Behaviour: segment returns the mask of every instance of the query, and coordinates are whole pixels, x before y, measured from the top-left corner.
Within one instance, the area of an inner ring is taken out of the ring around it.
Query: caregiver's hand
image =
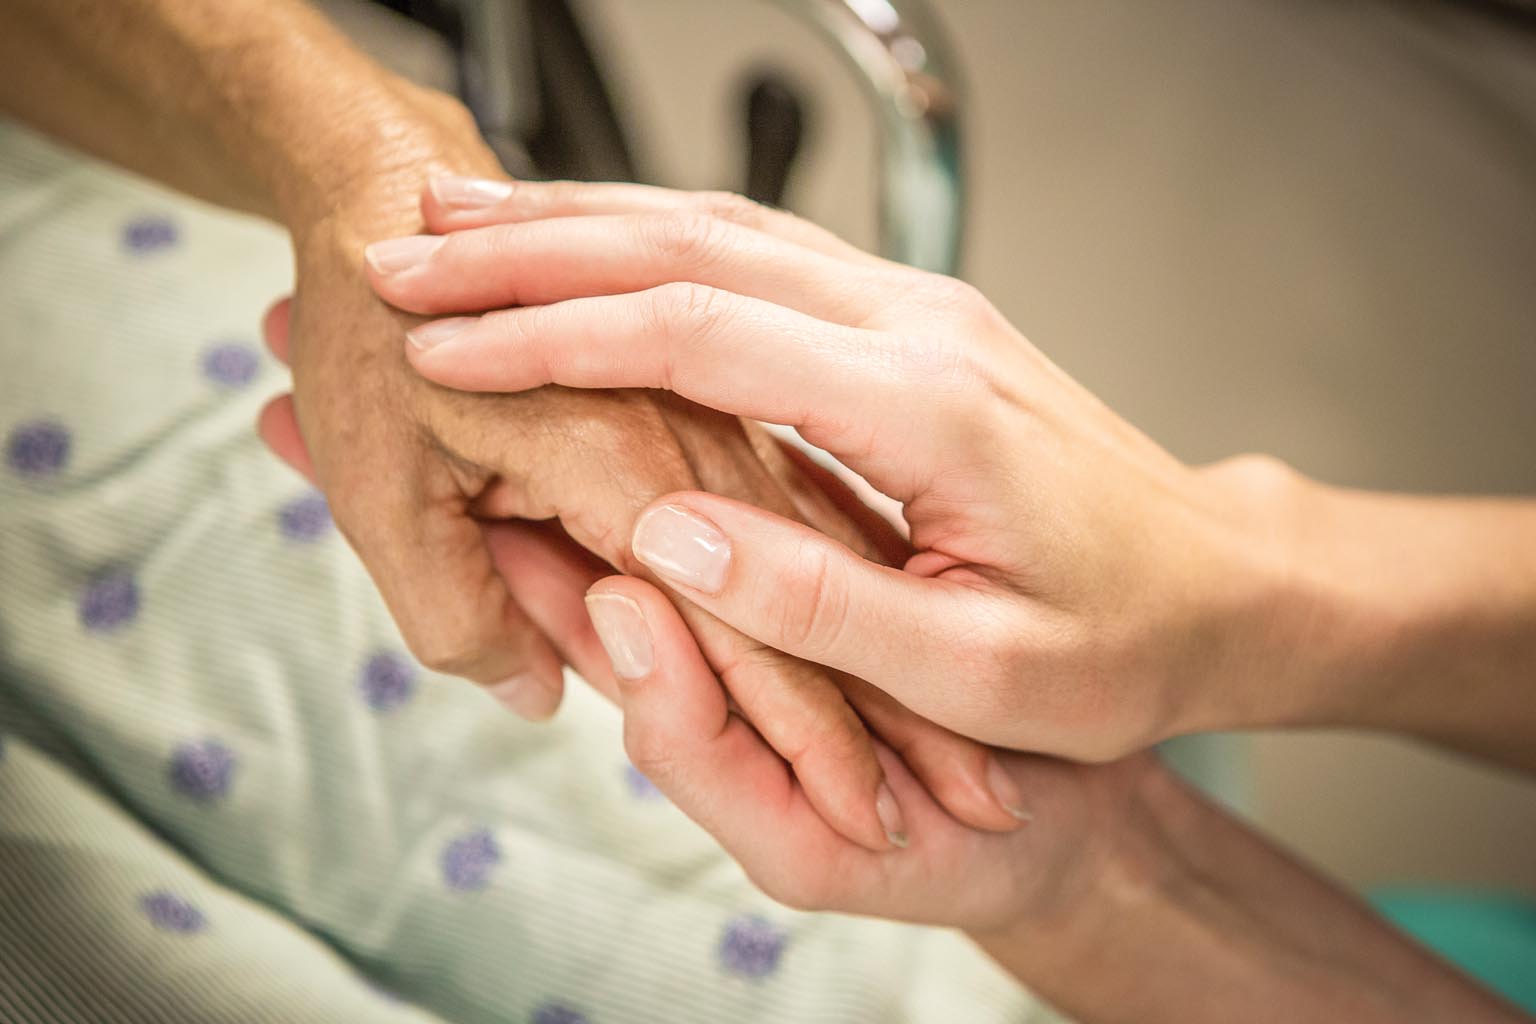
[[[446,213],[428,197],[428,226],[457,230],[408,272],[373,277],[381,296],[425,314],[517,304],[520,308],[430,323],[411,332],[410,360],[428,380],[466,391],[511,391],[542,386],[667,388],[716,409],[793,426],[903,504],[917,553],[905,572],[877,564],[807,527],[742,502],[700,493],[674,494],[645,511],[633,538],[636,557],[686,597],[772,647],[871,681],[923,716],[990,743],[1095,760],[1111,759],[1174,733],[1251,719],[1291,655],[1273,613],[1287,564],[1255,510],[1276,472],[1262,462],[1240,462],[1201,472],[1184,466],[1113,414],[1034,349],[974,290],[956,281],[876,260],[789,216],[735,203],[626,186],[520,185],[481,211]]]
[[[725,411],[793,425],[903,503],[917,554],[897,573],[794,523],[739,502],[690,492],[661,499],[639,518],[634,553],[683,595],[766,644],[866,678],[933,720],[990,742],[1091,759],[1110,758],[1175,733],[1230,726],[1357,725],[1409,733],[1536,771],[1536,501],[1384,495],[1322,486],[1265,457],[1241,457],[1200,469],[1184,466],[1121,420],[1048,361],[967,285],[872,258],[799,219],[736,199],[628,186],[553,184],[482,187],[473,209],[425,199],[428,228],[452,232],[417,269],[374,282],[390,301],[422,313],[527,306],[417,329],[408,355],[423,376],[458,389],[509,390],[553,382],[579,387],[661,387]]]
[[[396,488],[433,482],[445,459],[456,475],[437,482],[443,495],[426,507],[405,503],[443,536],[464,536],[444,564],[390,566],[408,584],[407,569],[453,576],[460,565],[477,571],[463,592],[428,610],[440,619],[466,598],[521,610],[600,689],[606,677],[574,654],[591,635],[578,596],[588,582],[579,550],[571,551],[571,537],[609,562],[630,571],[644,571],[627,548],[634,515],[648,500],[679,485],[715,488],[805,519],[874,557],[883,544],[844,513],[851,504],[754,427],[671,396],[550,389],[517,396],[471,396],[436,388],[410,373],[401,359],[418,406],[397,411],[401,424],[425,423],[400,439],[382,426],[375,437],[430,447],[424,458],[403,463],[421,476],[380,466],[372,486],[382,500],[398,500]],[[887,795],[870,740],[871,731],[901,750],[913,769],[957,817],[983,828],[1010,829],[1018,823],[1006,807],[1015,794],[995,792],[996,774],[985,749],[907,711],[880,690],[764,648],[693,606],[685,613],[713,658],[726,667],[742,711],[795,766],[797,775],[825,817],[843,834],[880,849],[905,831],[899,803]],[[281,398],[263,414],[263,437],[294,467],[316,480],[315,449],[300,437],[289,400]],[[532,537],[519,550],[540,550],[539,565],[574,565],[567,582],[578,582],[575,617],[564,613],[556,574],[510,563],[507,536]],[[360,426],[390,412],[399,400],[386,390],[373,406],[352,400],[322,409],[322,416],[352,415]],[[281,303],[266,318],[269,345],[285,361],[294,356],[289,303]],[[507,516],[559,518],[567,530],[513,531],[492,521]],[[368,462],[347,473],[356,490],[342,491],[368,512]],[[367,524],[371,540],[390,551],[389,518]],[[387,365],[362,379],[371,388],[390,387],[392,370]],[[898,558],[904,544],[889,535],[882,541]],[[365,447],[364,457],[384,459],[393,447],[376,454]],[[407,552],[421,558],[430,548]]]
[[[635,764],[681,809],[710,832],[769,895],[799,908],[847,912],[960,927],[1024,983],[1082,1024],[1337,1021],[1360,1024],[1452,1021],[1507,1024],[1525,1018],[1389,928],[1356,898],[1314,875],[1173,777],[1148,753],[1104,766],[1084,766],[1032,755],[1005,754],[999,763],[1025,795],[1034,820],[1011,835],[980,832],[961,825],[936,805],[894,756],[884,756],[889,779],[912,824],[910,848],[876,854],[843,840],[819,819],[781,759],[737,716],[672,604],[658,589],[634,578],[615,577],[596,583],[586,597],[592,620],[611,648],[645,652],[640,659],[616,660],[626,748]]]

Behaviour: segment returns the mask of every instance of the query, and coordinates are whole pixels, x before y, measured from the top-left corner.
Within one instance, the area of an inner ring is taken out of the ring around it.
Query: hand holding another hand
[[[638,511],[663,492],[707,488],[812,524],[871,557],[903,557],[900,538],[871,535],[760,427],[661,392],[547,389],[512,395],[475,395],[438,387],[412,371],[399,342],[410,321],[370,294],[358,260],[364,242],[390,224],[419,223],[417,192],[410,192],[411,213],[400,211],[401,193],[385,180],[359,190],[299,238],[299,295],[269,318],[268,333],[294,367],[296,399],[279,399],[263,414],[263,434],[277,451],[318,482],[330,501],[337,521],[375,578],[412,649],[428,666],[485,683],[526,716],[547,717],[561,698],[560,664],[591,637],[577,594],[564,606],[550,590],[532,591],[504,557],[507,520],[559,519],[560,529],[539,531],[529,542],[558,563],[583,566],[582,548],[622,571],[645,572],[627,543]],[[985,748],[915,715],[878,689],[767,648],[693,605],[682,612],[729,685],[740,710],[787,760],[818,810],[840,833],[873,850],[904,841],[903,809],[887,788],[871,735],[901,750],[909,766],[956,817],[984,829],[1009,830],[1019,823],[1007,808],[1018,796],[993,787],[1004,780]],[[375,250],[375,275],[412,258],[397,246],[392,254]],[[612,691],[611,673],[582,666],[594,683]]]
[[[623,185],[521,184],[481,190],[482,208],[454,211],[428,197],[429,226],[455,233],[419,244],[422,257],[408,269],[373,276],[378,293],[400,307],[426,314],[512,308],[436,321],[412,330],[408,358],[424,377],[462,391],[515,391],[542,386],[662,388],[729,413],[793,426],[903,505],[915,551],[901,570],[878,563],[813,529],[746,502],[698,491],[666,495],[640,515],[632,540],[635,557],[681,595],[766,645],[871,682],[919,714],[984,742],[1087,760],[1111,760],[1177,733],[1229,724],[1261,712],[1263,686],[1286,653],[1268,617],[1286,574],[1282,547],[1270,545],[1261,497],[1281,473],[1265,461],[1240,460],[1201,471],[1184,466],[1109,411],[1028,343],[976,292],[960,282],[874,259],[798,220],[745,203]]]

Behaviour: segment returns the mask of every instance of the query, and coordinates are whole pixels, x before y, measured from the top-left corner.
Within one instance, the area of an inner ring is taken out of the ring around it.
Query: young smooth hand
[[[480,209],[449,208],[431,193],[424,202],[429,229],[453,232],[423,245],[425,256],[407,271],[372,275],[379,294],[400,308],[427,314],[497,311],[438,320],[410,331],[409,358],[423,377],[469,391],[514,391],[542,386],[663,388],[713,408],[794,427],[902,504],[915,551],[901,570],[873,561],[818,531],[745,502],[699,492],[671,494],[645,510],[632,537],[635,556],[678,593],[766,645],[869,681],[927,718],[989,743],[1089,760],[1111,760],[1176,733],[1243,720],[1253,693],[1233,682],[1272,674],[1270,662],[1288,656],[1269,615],[1286,567],[1257,509],[1271,466],[1247,459],[1201,471],[1183,465],[1109,411],[1028,343],[972,287],[876,259],[789,215],[732,199],[621,185],[479,183]],[[472,186],[456,181],[439,185],[460,194]]]

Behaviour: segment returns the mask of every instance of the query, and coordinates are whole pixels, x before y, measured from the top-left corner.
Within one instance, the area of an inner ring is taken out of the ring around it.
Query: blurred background
[[[1536,17],[1518,5],[1435,0],[1388,2],[947,0],[937,12],[959,75],[966,214],[962,271],[1057,362],[1175,454],[1197,463],[1248,450],[1271,452],[1327,482],[1414,491],[1536,493]],[[872,249],[878,245],[879,131],[868,97],[827,38],[789,11],[818,5],[750,0],[576,0],[573,5],[643,179],[688,189],[747,186],[747,84],[766,69],[798,100],[802,139],[783,194],[788,207]],[[1305,857],[1352,884],[1452,883],[1536,894],[1536,786],[1489,767],[1399,741],[1351,735],[1263,735],[1242,743],[1236,787],[1256,820]],[[443,74],[439,53],[394,42],[394,58],[426,78]],[[393,32],[333,3],[337,16],[377,42]],[[884,0],[848,4],[879,17]]]

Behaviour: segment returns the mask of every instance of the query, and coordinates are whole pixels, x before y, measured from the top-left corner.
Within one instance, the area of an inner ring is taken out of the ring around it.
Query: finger
[[[895,751],[939,804],[961,823],[986,831],[1010,832],[1032,818],[1024,807],[1022,791],[986,746],[913,713],[886,692],[860,679],[844,676],[842,690],[872,731]]]
[[[874,734],[900,754],[934,797],[958,820],[979,829],[1011,831],[1022,819],[1021,794],[985,747],[911,712],[879,688],[843,673],[838,680],[843,694]],[[852,553],[885,565],[902,565],[912,556],[912,548],[881,515],[865,505],[840,478],[813,460],[804,450],[781,440],[774,441],[774,450],[796,467],[785,483],[809,492],[804,498],[792,491],[803,522],[850,547]],[[822,525],[830,520],[853,526],[834,535]],[[827,516],[827,509],[837,510],[837,515]]]
[[[490,225],[562,217],[647,213],[696,213],[751,228],[847,262],[891,268],[900,266],[863,251],[820,227],[784,211],[771,208],[734,193],[714,191],[688,192],[630,183],[542,182],[506,182],[444,176],[430,180],[421,205],[428,232],[442,233]]]
[[[765,233],[699,214],[676,212],[543,219],[458,231],[445,236],[420,235],[377,242],[366,251],[374,291],[394,306],[416,313],[475,312],[510,306],[545,305],[570,298],[628,293],[682,280],[771,301],[826,320],[860,327],[891,304],[891,273],[848,263]]]
[[[633,763],[687,815],[711,832],[769,894],[795,902],[784,883],[803,882],[809,872],[828,878],[842,873],[847,862],[872,865],[873,854],[843,838],[820,817],[791,770],[751,726],[731,712],[726,695],[676,610],[657,588],[631,577],[612,577],[592,587],[587,604],[599,634],[616,657],[627,750]]]
[[[262,321],[262,331],[268,348],[279,361],[286,365],[290,363],[289,344],[292,302],[292,296],[285,296],[273,304],[264,315]]]
[[[257,427],[259,435],[267,446],[283,461],[313,484],[317,482],[315,470],[308,450],[299,431],[291,394],[283,394],[269,401],[259,413]]]
[[[794,518],[836,539],[864,557],[874,558],[888,564],[901,564],[910,552],[894,558],[887,558],[882,548],[884,538],[866,531],[854,510],[844,511],[838,503],[838,498],[827,491],[818,479],[813,479],[805,466],[814,464],[802,453],[798,453],[775,434],[775,430],[791,433],[787,429],[738,418],[755,454],[789,500],[785,513],[792,509]]]
[[[565,394],[560,403],[550,401],[558,392],[534,392],[524,397],[534,405],[547,401],[553,415],[571,417],[582,441],[580,458],[572,464],[564,431],[552,431],[556,447],[523,452],[521,465],[507,465],[506,447],[492,435],[464,451],[473,464],[499,468],[503,485],[500,509],[526,515],[558,515],[572,539],[622,572],[649,574],[630,552],[629,535],[636,513],[655,495],[703,485],[749,495],[788,514],[792,509],[743,436],[741,422],[671,396],[647,397],[632,391]],[[746,716],[775,750],[795,765],[810,798],[825,820],[844,835],[873,849],[888,845],[873,800],[882,776],[869,734],[828,673],[754,641],[686,601],[680,612]],[[647,439],[645,449],[636,449],[636,437]]]
[[[633,294],[576,299],[545,306],[504,310],[481,317],[435,321],[409,333],[408,358],[423,376],[449,388],[476,391],[521,391],[552,383],[579,388],[665,388],[699,404],[733,414],[796,427],[807,440],[831,452],[887,494],[904,501],[918,491],[936,467],[948,464],[943,453],[964,409],[976,405],[967,363],[942,345],[836,325],[769,303],[702,286],[673,284]]]
[[[606,662],[590,636],[584,646],[576,634],[586,626],[580,598],[586,586],[599,575],[588,561],[585,566],[567,553],[558,563],[551,543],[538,543],[532,538],[502,531],[493,550],[498,574],[510,589],[510,598],[501,604],[501,629],[515,641],[512,652],[490,652],[480,679],[492,678],[489,688],[496,698],[520,715],[535,721],[548,718],[557,710],[563,694],[563,661],[522,608],[538,607],[544,620],[562,628],[561,638],[568,642],[572,658],[580,656],[584,665],[606,673]],[[259,414],[258,433],[273,452],[313,484],[317,479],[309,453],[300,433],[291,396],[284,394],[270,401]],[[558,573],[563,570],[574,574],[562,593]],[[519,567],[519,558],[529,557],[531,565]],[[434,666],[450,671],[458,666],[441,664]],[[559,618],[562,596],[566,615]]]
[[[660,498],[639,515],[631,542],[635,558],[689,600],[767,646],[839,670],[874,684],[920,715],[979,739],[990,740],[967,715],[965,702],[954,699],[956,676],[973,664],[971,685],[995,685],[992,652],[1005,650],[1021,630],[1012,625],[1017,613],[1011,603],[972,584],[947,577],[926,578],[870,562],[814,530],[740,502],[697,491]]]
[[[513,598],[489,552],[481,522],[473,518],[458,479],[441,467],[425,473],[404,472],[398,464],[377,461],[373,453],[391,450],[382,437],[376,449],[320,472],[310,468],[330,503],[336,526],[361,558],[414,657],[431,670],[464,678],[496,690],[503,702],[528,719],[542,720],[557,710],[563,687],[563,661]],[[303,426],[287,396],[268,407],[261,430],[292,462],[300,459]],[[381,436],[394,426],[386,421],[368,425]]]
[[[554,522],[509,521],[487,524],[484,529],[491,558],[517,604],[524,609],[535,626],[549,639],[560,656],[597,691],[616,703],[619,698],[611,664],[593,628],[584,601],[589,587],[612,571],[573,542]]]
[[[869,505],[840,477],[797,446],[786,441],[777,440],[778,447],[798,471],[798,479],[813,487],[840,516],[851,522],[862,538],[869,553],[859,551],[867,557],[876,556],[882,564],[898,566],[904,564],[914,553],[907,537],[888,517]],[[860,481],[872,496],[893,507],[893,515],[900,517],[901,506],[870,488],[868,484]],[[807,517],[808,525],[819,526],[818,518]]]
[[[373,489],[371,515],[346,527],[338,514],[337,520],[359,551],[368,553],[364,561],[414,655],[430,669],[480,683],[521,716],[537,722],[556,712],[563,689],[562,662],[549,643],[510,594],[506,580],[491,559],[481,524],[467,515],[459,496],[390,495],[386,486]],[[508,575],[516,574],[516,566],[507,566]]]

